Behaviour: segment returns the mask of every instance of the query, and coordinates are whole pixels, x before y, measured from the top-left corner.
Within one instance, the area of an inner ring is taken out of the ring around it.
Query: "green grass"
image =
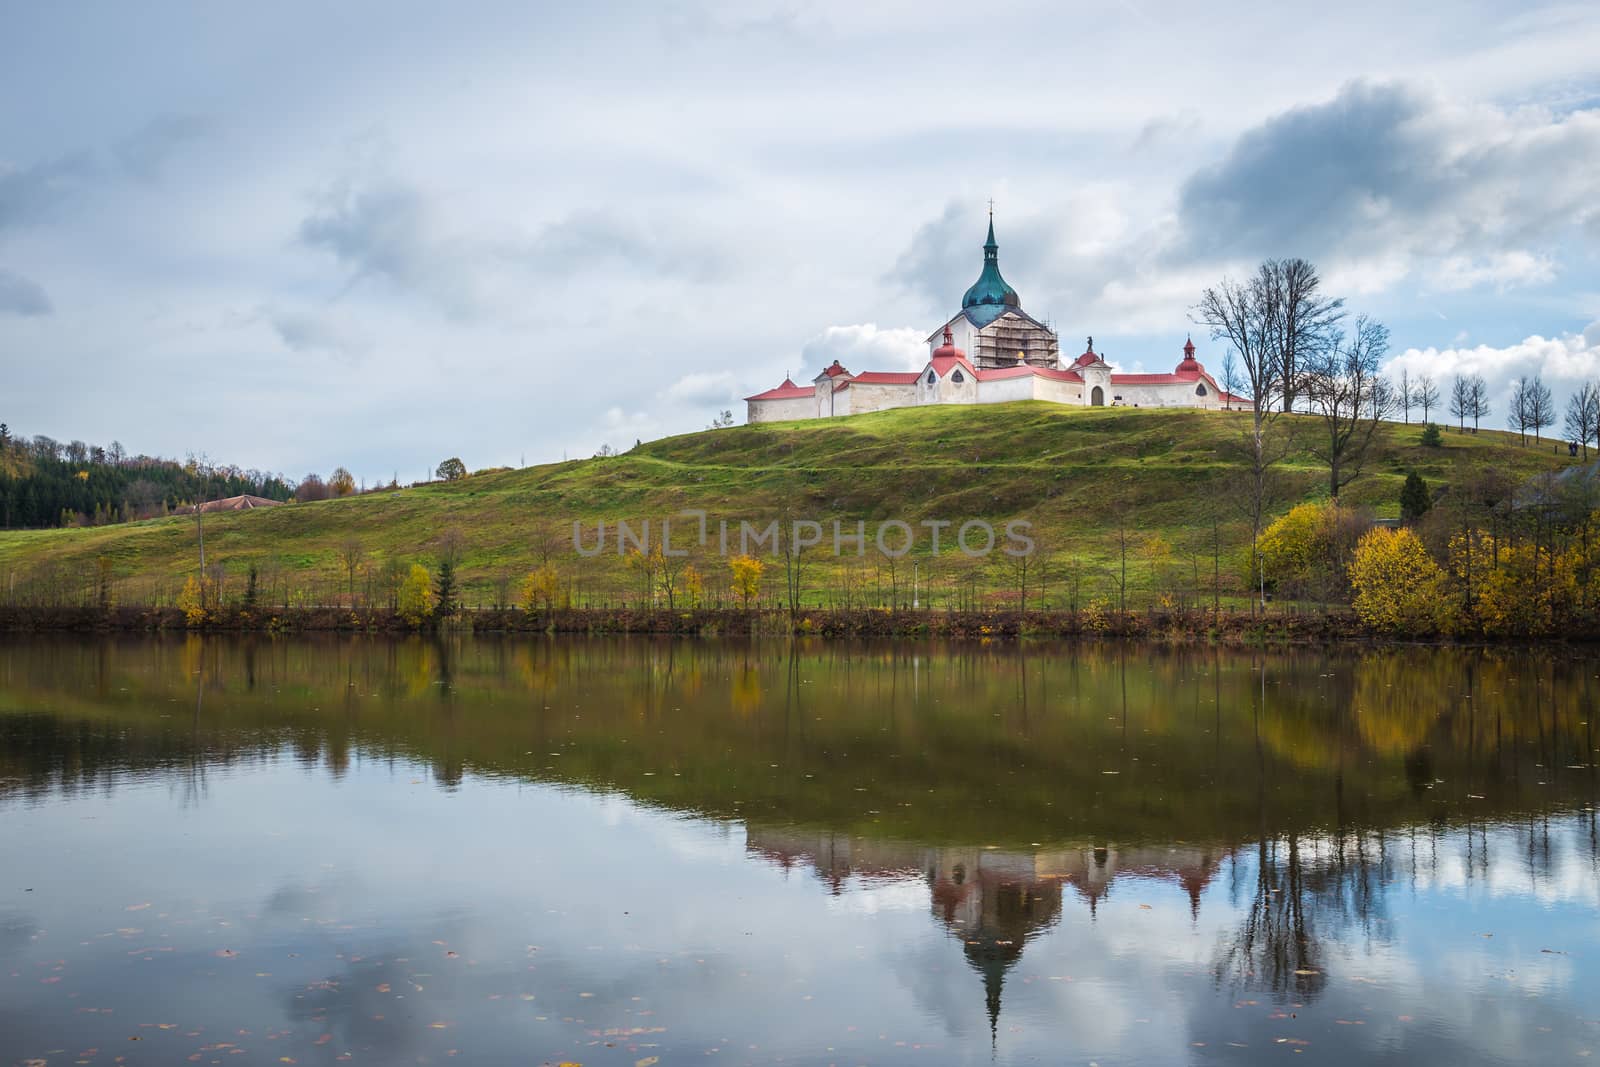
[[[554,530],[561,545],[555,561],[589,596],[614,597],[637,586],[616,558],[578,561],[568,549],[572,520],[657,520],[701,508],[715,519],[766,521],[786,514],[829,522],[942,519],[1030,520],[1040,544],[1055,560],[1078,559],[1089,572],[1083,595],[1103,595],[1118,558],[1116,526],[1125,521],[1138,543],[1157,534],[1173,547],[1178,560],[1157,574],[1135,553],[1130,562],[1131,587],[1142,592],[1173,581],[1172,567],[1189,571],[1191,555],[1209,556],[1213,515],[1223,523],[1225,562],[1249,541],[1242,513],[1227,502],[1241,492],[1243,472],[1231,454],[1248,426],[1248,414],[1128,409],[1085,409],[1029,402],[993,406],[905,409],[830,421],[769,424],[708,431],[649,442],[624,455],[476,475],[458,482],[205,518],[207,558],[225,561],[233,583],[254,563],[264,574],[325,599],[343,582],[338,546],[355,538],[375,564],[392,557],[429,563],[442,530],[462,532],[468,600],[489,601],[496,575],[525,573],[535,563],[538,528]],[[194,519],[176,517],[100,528],[0,533],[0,580],[25,584],[47,573],[87,587],[100,556],[109,560],[125,602],[172,595],[196,564]],[[1384,518],[1396,517],[1403,476],[1414,468],[1436,489],[1487,466],[1525,478],[1574,462],[1503,432],[1445,433],[1443,449],[1422,447],[1419,426],[1385,425],[1364,476],[1345,491],[1344,500]],[[1328,495],[1326,471],[1302,449],[1284,461],[1278,510]],[[818,561],[806,582],[811,589],[873,586],[876,563]],[[930,589],[973,565],[949,556],[923,564]],[[1321,427],[1310,417],[1290,416],[1278,424],[1308,437]],[[715,587],[726,567],[711,559],[700,561]],[[1005,578],[990,572],[985,584],[1006,585]]]

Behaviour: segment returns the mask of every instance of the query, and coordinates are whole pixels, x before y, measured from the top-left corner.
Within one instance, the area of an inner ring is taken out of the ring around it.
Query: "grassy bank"
[[[208,561],[224,565],[224,598],[240,596],[249,568],[258,570],[262,598],[283,608],[384,602],[384,583],[401,561],[433,566],[448,530],[459,536],[464,603],[489,607],[513,596],[520,577],[546,559],[560,573],[564,592],[576,605],[614,605],[641,599],[640,581],[615,554],[581,560],[570,549],[571,522],[662,519],[693,508],[732,522],[801,518],[856,523],[1027,519],[1048,566],[1034,576],[1041,604],[1118,602],[1125,563],[1129,606],[1146,606],[1176,588],[1210,598],[1214,571],[1219,571],[1222,596],[1243,593],[1237,561],[1249,542],[1249,526],[1236,502],[1244,492],[1244,473],[1234,451],[1249,422],[1246,414],[1124,409],[1074,409],[1035,402],[1006,405],[892,411],[842,420],[739,427],[662,439],[622,455],[471,476],[460,481],[204,518]],[[98,528],[0,532],[0,593],[12,601],[170,605],[197,563],[195,520],[176,517]],[[1500,431],[1445,435],[1442,449],[1421,446],[1418,426],[1385,425],[1362,478],[1344,492],[1344,500],[1381,518],[1397,517],[1400,486],[1407,472],[1417,470],[1436,493],[1487,468],[1527,478],[1571,462]],[[883,560],[815,558],[802,579],[808,603],[851,606],[908,599],[909,559],[890,574]],[[1018,584],[995,563],[926,554],[925,544],[917,560],[918,594],[925,605],[979,607]],[[1280,468],[1274,512],[1328,495],[1325,470],[1306,447],[1321,427],[1307,416],[1289,416],[1279,424],[1301,437]],[[727,565],[709,552],[693,561],[706,577],[706,600],[729,602]],[[762,598],[771,604],[782,595],[781,565],[768,566]],[[351,549],[358,558],[353,574],[342,557]]]

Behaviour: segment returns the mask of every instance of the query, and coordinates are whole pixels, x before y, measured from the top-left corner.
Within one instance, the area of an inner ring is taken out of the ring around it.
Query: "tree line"
[[[249,494],[282,501],[290,499],[293,489],[280,475],[226,465],[213,465],[192,456],[183,462],[166,458],[129,454],[118,441],[108,446],[91,445],[79,440],[63,443],[42,435],[26,439],[13,435],[6,423],[0,423],[0,528],[46,528],[67,525],[98,525],[160,516],[198,500]]]

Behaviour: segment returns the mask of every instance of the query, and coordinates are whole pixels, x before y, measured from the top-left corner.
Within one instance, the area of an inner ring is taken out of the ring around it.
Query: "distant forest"
[[[0,528],[13,529],[107,524],[159,516],[196,502],[249,494],[286,502],[296,489],[277,474],[190,459],[184,462],[144,455],[130,456],[117,441],[107,448],[78,441],[62,443],[41,435],[26,440],[12,436],[8,427],[0,422]]]

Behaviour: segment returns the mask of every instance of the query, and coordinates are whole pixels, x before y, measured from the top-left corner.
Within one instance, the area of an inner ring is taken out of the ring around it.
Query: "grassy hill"
[[[1031,402],[990,406],[904,409],[839,420],[745,426],[662,439],[617,456],[547,465],[362,496],[205,517],[208,561],[224,561],[234,593],[253,564],[268,587],[327,603],[346,586],[340,546],[358,542],[375,584],[387,560],[432,562],[444,531],[459,531],[467,602],[492,603],[497,588],[535,566],[542,546],[557,542],[552,561],[586,599],[615,601],[640,585],[615,555],[581,561],[570,550],[571,521],[658,520],[695,507],[734,524],[784,516],[840,522],[943,519],[1027,519],[1051,559],[1081,567],[1083,596],[1103,595],[1119,556],[1116,529],[1125,523],[1137,545],[1158,534],[1175,550],[1172,560],[1153,566],[1137,550],[1130,554],[1130,585],[1140,591],[1174,583],[1175,569],[1188,574],[1203,554],[1208,574],[1213,517],[1222,523],[1225,567],[1248,541],[1248,527],[1233,501],[1244,484],[1234,451],[1248,425],[1248,414],[1142,409],[1084,409]],[[0,533],[0,588],[89,589],[101,558],[110,566],[122,603],[170,599],[196,563],[194,519],[177,517],[97,528]],[[1506,433],[1445,434],[1445,448],[1422,447],[1417,426],[1385,425],[1364,477],[1346,490],[1343,499],[1383,517],[1396,517],[1401,481],[1414,468],[1436,489],[1486,466],[1526,478],[1573,462]],[[863,560],[818,560],[805,582],[814,591],[854,588],[868,596],[888,578],[871,554]],[[1326,470],[1302,448],[1284,462],[1278,510],[1327,495]],[[1006,578],[955,556],[922,562],[925,597],[966,584],[1006,586]],[[698,561],[713,591],[725,584],[727,567],[711,558]],[[1321,425],[1308,416],[1290,416],[1279,424],[1308,439]]]

